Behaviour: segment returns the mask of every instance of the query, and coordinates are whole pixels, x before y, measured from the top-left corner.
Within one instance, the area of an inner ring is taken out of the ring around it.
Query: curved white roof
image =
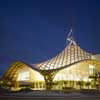
[[[80,48],[74,40],[73,36],[72,35],[72,30],[71,30],[68,35],[67,42],[68,42],[68,46],[66,46],[64,50],[60,53],[51,59],[40,63],[34,64],[32,64],[33,68],[35,66],[37,68],[41,70],[49,70],[58,69],[63,67],[68,66],[72,64],[76,63],[80,61],[86,60],[90,60],[94,59],[97,60],[97,58],[100,62],[100,55],[92,55],[92,54],[87,52]]]
[[[91,54],[85,51],[78,46],[79,45],[73,44],[69,44],[63,51],[53,58],[51,59],[40,63],[34,64],[32,64],[42,70],[46,70],[57,69],[63,67],[67,65],[73,64],[73,63],[81,61],[87,59],[91,59]]]

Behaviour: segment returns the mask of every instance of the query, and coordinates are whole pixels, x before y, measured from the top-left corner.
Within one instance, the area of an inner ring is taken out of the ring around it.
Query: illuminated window
[[[28,70],[20,70],[18,74],[18,81],[24,81],[29,80],[29,77],[30,75]]]
[[[94,66],[89,64],[89,74],[92,75],[94,74],[94,71],[95,67]]]

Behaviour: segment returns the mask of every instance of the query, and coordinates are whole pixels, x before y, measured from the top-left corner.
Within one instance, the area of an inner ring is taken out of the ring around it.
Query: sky
[[[66,45],[66,40],[68,33],[71,27],[73,29],[73,33],[76,41],[80,47],[89,52],[100,54],[100,0],[0,0],[0,74],[2,75],[3,72],[7,69],[9,64],[10,64],[15,60],[20,60],[30,64],[39,62],[44,61],[53,57],[64,49]]]

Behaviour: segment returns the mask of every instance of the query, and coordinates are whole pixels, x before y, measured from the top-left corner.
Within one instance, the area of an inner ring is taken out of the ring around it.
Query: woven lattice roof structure
[[[63,51],[56,56],[51,59],[37,64],[34,64],[32,65],[42,70],[49,70],[58,69],[63,67],[68,66],[77,62],[89,59],[91,59],[91,56],[93,56],[89,53],[80,48],[75,41],[72,35],[72,29],[68,35],[67,41],[70,42],[68,44]]]
[[[25,62],[20,61],[16,61],[11,64],[4,74],[0,82],[0,83],[3,87],[5,85],[11,88],[12,91],[17,91],[24,88],[22,87],[28,85],[32,87],[32,89],[46,89],[48,90],[55,89],[53,90],[58,89],[62,90],[64,85],[66,87],[67,84],[69,86],[67,87],[72,87],[71,84],[65,83],[69,81],[76,82],[81,81],[88,82],[90,78],[90,76],[94,78],[96,74],[98,79],[100,75],[100,55],[94,55],[85,51],[86,50],[81,49],[80,47],[75,41],[72,34],[72,30],[71,29],[68,35],[67,41],[67,45],[68,44],[63,51],[58,54],[54,57],[46,61],[39,63],[30,65],[25,63]],[[72,82],[74,88],[78,88],[77,87],[75,82],[75,86]],[[98,80],[97,78],[96,82],[96,84]],[[56,81],[58,83],[55,85]],[[95,88],[92,85],[93,89]],[[91,82],[94,80],[90,80]]]

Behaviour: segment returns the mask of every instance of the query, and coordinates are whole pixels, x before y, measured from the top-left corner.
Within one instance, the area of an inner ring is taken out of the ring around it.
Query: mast
[[[73,36],[73,32],[72,27],[69,32],[67,37],[66,42],[68,45],[76,45],[76,43]]]

